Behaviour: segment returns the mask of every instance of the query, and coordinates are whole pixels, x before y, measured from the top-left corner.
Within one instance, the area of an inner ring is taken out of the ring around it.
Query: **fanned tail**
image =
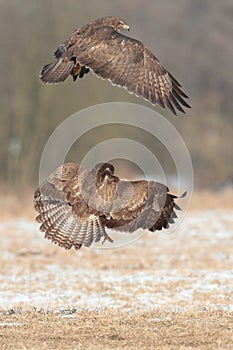
[[[66,60],[67,59],[60,58],[53,62],[48,64],[44,65],[41,71],[40,77],[41,81],[47,84],[53,84],[65,81],[65,80],[71,73],[74,66],[74,62]]]

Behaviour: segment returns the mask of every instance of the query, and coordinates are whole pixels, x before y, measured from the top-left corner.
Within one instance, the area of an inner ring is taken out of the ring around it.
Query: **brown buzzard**
[[[42,69],[40,77],[43,82],[52,84],[62,82],[70,75],[72,76],[74,81],[79,77],[80,79],[91,70],[95,74],[104,79],[108,79],[112,84],[126,88],[129,92],[142,97],[147,100],[153,105],[159,104],[163,108],[168,107],[176,116],[176,110],[185,113],[183,107],[191,108],[184,99],[189,97],[182,91],[180,83],[173,76],[159,61],[152,52],[139,41],[121,34],[120,31],[129,28],[128,24],[117,17],[104,17],[96,20],[80,28],[75,30],[68,40],[59,45],[58,49],[54,52],[55,61],[49,64],[45,65]]]
[[[80,249],[82,245],[88,247],[94,242],[98,242],[102,238],[111,242],[113,241],[106,232],[105,228],[126,232],[133,232],[140,228],[154,232],[163,228],[167,228],[170,223],[174,223],[174,218],[177,217],[174,209],[180,209],[175,202],[176,196],[168,193],[168,188],[163,184],[152,181],[141,180],[129,182],[121,180],[114,175],[114,169],[113,165],[106,163],[97,164],[93,169],[80,168],[77,164],[69,162],[57,168],[34,193],[34,204],[35,208],[39,214],[35,220],[41,223],[40,230],[45,232],[45,237],[64,248],[70,249],[73,245],[75,249]]]

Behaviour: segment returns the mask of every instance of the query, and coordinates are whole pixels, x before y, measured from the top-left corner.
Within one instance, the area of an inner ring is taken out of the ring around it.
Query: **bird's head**
[[[123,20],[118,17],[110,16],[103,18],[96,21],[101,21],[101,24],[104,26],[109,26],[111,27],[118,32],[122,31],[123,30],[129,30],[130,28],[128,24]]]
[[[116,179],[118,179],[113,175],[114,173],[114,167],[112,164],[106,163],[100,163],[95,166],[96,175],[96,179],[97,183],[102,183],[103,181],[112,182]]]
[[[119,18],[114,18],[114,27],[117,32],[119,32],[123,30],[128,30],[129,32],[130,28],[129,25],[123,20]]]

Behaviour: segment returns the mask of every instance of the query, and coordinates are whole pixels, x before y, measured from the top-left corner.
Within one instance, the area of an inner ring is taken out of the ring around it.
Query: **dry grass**
[[[27,189],[20,191],[12,192],[11,188],[6,188],[2,187],[0,191],[0,221],[6,221],[23,217],[33,219],[35,216],[35,212],[33,206],[33,190]]]
[[[193,210],[198,210],[205,209],[209,210],[216,209],[221,209],[223,208],[227,210],[228,209],[232,209],[233,207],[233,188],[228,188],[230,189],[220,192],[213,192],[206,190],[195,192],[193,193],[192,198],[190,205],[190,209]]]
[[[26,313],[16,310],[13,314],[0,316],[0,321],[6,325],[0,328],[1,349],[94,349],[159,349],[190,349],[194,348],[201,349],[232,349],[232,334],[233,320],[231,314],[221,311],[214,311],[178,312],[180,313],[153,311],[149,312],[133,313],[125,312],[121,310],[107,310],[93,311],[83,310],[67,316],[60,313],[47,312],[46,310],[31,311]]]

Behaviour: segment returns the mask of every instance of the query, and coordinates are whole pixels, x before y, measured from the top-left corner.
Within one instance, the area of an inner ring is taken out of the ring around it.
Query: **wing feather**
[[[94,33],[84,40],[79,39],[72,47],[72,51],[78,62],[92,70],[96,75],[109,80],[115,85],[125,87],[128,91],[149,101],[154,105],[158,104],[163,108],[166,106],[176,115],[176,109],[184,113],[184,110],[180,107],[180,103],[189,109],[190,105],[180,97],[189,98],[181,89],[180,83],[174,78],[172,74],[165,69],[151,51],[144,46],[141,42],[118,33],[109,27],[98,28]]]
[[[91,184],[86,171],[80,171],[79,167],[73,163],[67,163],[56,169],[35,192],[34,197],[34,206],[39,214],[36,219],[41,225],[40,230],[45,233],[45,237],[49,239],[53,242],[69,250],[73,245],[77,250],[83,245],[89,247],[94,241],[98,241],[102,238],[106,240],[112,241],[106,232],[100,218],[89,210],[88,206],[83,197],[79,185],[79,175],[85,182],[87,192],[92,190]]]

